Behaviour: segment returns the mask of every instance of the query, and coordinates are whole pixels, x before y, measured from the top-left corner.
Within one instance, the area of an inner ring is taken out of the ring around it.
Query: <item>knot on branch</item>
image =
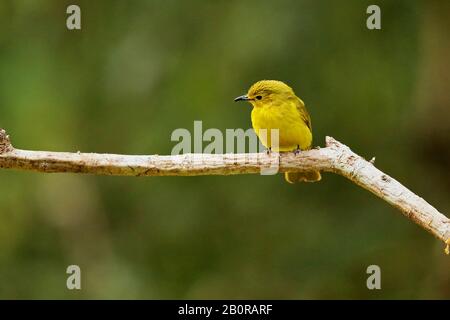
[[[0,154],[1,154],[9,152],[13,150],[13,146],[11,144],[9,136],[4,129],[0,129]]]
[[[337,150],[350,150],[350,148],[338,141],[334,138],[329,136],[326,136],[325,139],[326,143],[326,147]]]

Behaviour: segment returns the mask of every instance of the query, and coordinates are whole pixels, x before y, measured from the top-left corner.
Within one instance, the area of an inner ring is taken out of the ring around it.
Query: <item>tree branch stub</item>
[[[13,149],[12,145],[11,144],[10,139],[5,130],[4,129],[0,129],[0,154],[6,153],[12,151]]]

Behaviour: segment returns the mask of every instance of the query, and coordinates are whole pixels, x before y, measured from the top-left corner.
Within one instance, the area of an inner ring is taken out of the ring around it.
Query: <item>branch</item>
[[[61,172],[84,173],[100,175],[133,176],[181,176],[255,174],[276,166],[278,172],[315,170],[335,173],[343,176],[397,208],[407,217],[447,244],[445,251],[449,254],[450,236],[450,220],[423,199],[418,196],[394,179],[373,166],[373,159],[369,162],[353,152],[346,146],[330,137],[326,137],[326,148],[320,148],[302,152],[298,155],[291,153],[273,153],[268,155],[264,153],[240,154],[189,154],[165,156],[153,155],[121,155],[109,154],[32,151],[16,149],[11,145],[9,138],[4,130],[0,130],[0,168],[11,169],[17,169],[47,173]]]

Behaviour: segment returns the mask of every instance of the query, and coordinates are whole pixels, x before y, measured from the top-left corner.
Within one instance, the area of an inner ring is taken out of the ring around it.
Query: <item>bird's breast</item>
[[[312,142],[312,133],[302,119],[296,106],[285,105],[283,106],[277,106],[257,107],[253,108],[251,117],[252,119],[252,125],[262,144],[266,147],[271,147],[277,149],[272,139],[271,130],[278,129],[279,147],[279,151],[288,151],[295,150],[298,146],[303,150],[309,149]]]

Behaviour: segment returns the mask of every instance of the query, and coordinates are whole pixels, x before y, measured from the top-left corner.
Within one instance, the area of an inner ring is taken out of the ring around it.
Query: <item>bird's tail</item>
[[[316,182],[321,180],[321,175],[319,171],[306,171],[304,172],[285,172],[285,180],[289,183],[294,184],[292,183],[303,182]]]

